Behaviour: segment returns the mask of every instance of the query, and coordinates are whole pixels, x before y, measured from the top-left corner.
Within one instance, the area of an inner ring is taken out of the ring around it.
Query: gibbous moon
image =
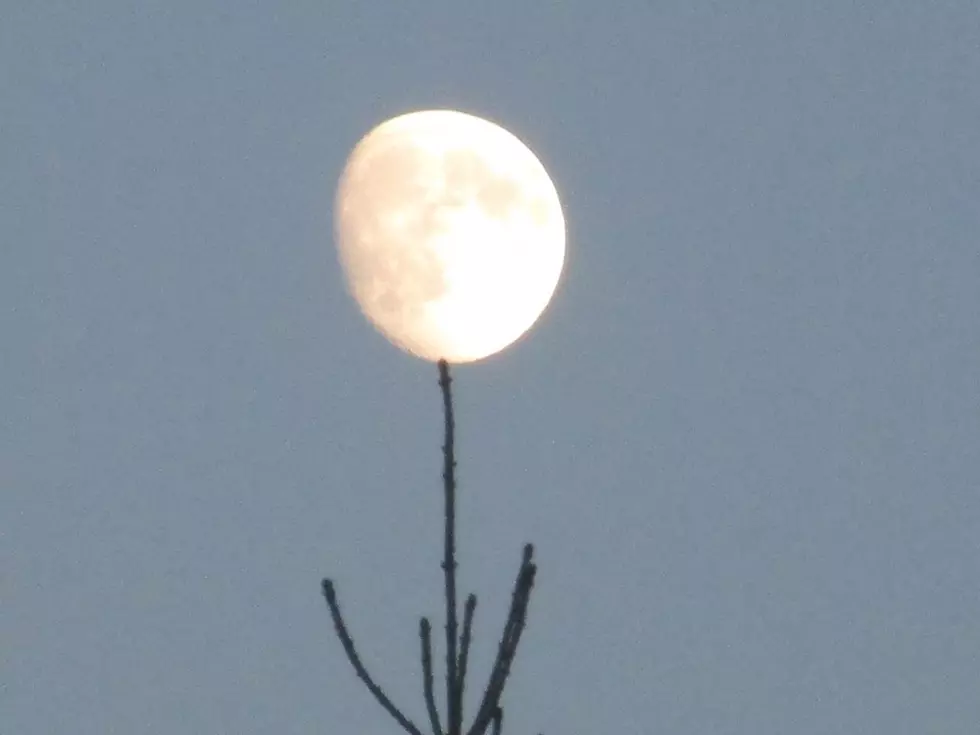
[[[401,115],[377,126],[358,143],[348,159],[336,194],[335,221],[338,251],[350,291],[369,320],[395,345],[423,359],[465,363],[485,358],[509,346],[530,328],[551,300],[562,270],[565,251],[565,227],[558,195],[542,164],[516,136],[486,120],[456,111],[434,110]]]

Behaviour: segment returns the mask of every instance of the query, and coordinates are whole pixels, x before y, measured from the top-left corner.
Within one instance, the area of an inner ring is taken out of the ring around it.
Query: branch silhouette
[[[445,510],[443,568],[446,611],[446,727],[443,731],[433,689],[431,626],[426,616],[420,619],[419,630],[423,679],[423,694],[433,735],[486,735],[488,729],[495,735],[501,735],[503,722],[502,695],[526,621],[528,606],[536,572],[531,543],[525,545],[521,564],[514,586],[510,608],[491,673],[478,710],[469,729],[463,729],[463,698],[477,597],[473,594],[468,595],[464,608],[462,634],[458,630],[456,581],[455,498],[456,491],[454,434],[455,430],[449,367],[445,359],[438,362],[444,412],[443,475]],[[333,582],[329,578],[322,581],[322,588],[333,622],[336,633],[355,672],[382,707],[411,735],[423,735],[421,731],[388,697],[367,671],[359,657],[340,610]]]

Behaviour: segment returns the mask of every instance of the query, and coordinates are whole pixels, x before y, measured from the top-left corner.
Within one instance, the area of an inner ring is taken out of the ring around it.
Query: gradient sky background
[[[552,305],[525,340],[487,361],[456,369],[460,477],[460,591],[479,593],[470,702],[484,684],[525,540],[535,541],[540,568],[528,626],[506,696],[506,735],[932,733],[974,735],[980,715],[980,13],[976,2],[527,2],[5,2],[0,18],[0,635],[0,731],[14,735],[137,733],[399,733],[355,677],[331,628],[318,583],[331,575],[363,658],[392,697],[424,728],[416,621],[424,613],[442,626],[440,412],[436,367],[403,354],[373,331],[345,291],[332,240],[332,196],[346,156],[358,138],[383,119],[414,109],[454,107],[501,122],[537,152],[562,194],[570,240],[566,270]]]

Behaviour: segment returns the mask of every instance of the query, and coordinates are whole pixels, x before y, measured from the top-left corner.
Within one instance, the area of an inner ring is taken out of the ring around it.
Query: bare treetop
[[[445,360],[440,360],[438,364],[444,411],[443,478],[445,504],[444,555],[442,566],[445,583],[446,615],[446,677],[447,709],[444,729],[434,697],[430,622],[425,616],[420,619],[419,628],[424,697],[432,735],[484,735],[490,727],[493,735],[501,735],[503,719],[502,695],[526,621],[527,610],[537,566],[532,562],[533,545],[525,544],[521,565],[514,586],[510,608],[491,673],[480,704],[469,728],[463,729],[463,699],[474,616],[477,604],[476,595],[468,594],[464,609],[462,633],[458,631],[455,544],[455,500],[456,490],[454,444],[455,422],[453,411],[449,367]],[[323,592],[333,620],[335,630],[356,673],[383,708],[411,735],[423,735],[422,731],[393,703],[364,667],[342,617],[334,586],[330,578],[322,581]]]

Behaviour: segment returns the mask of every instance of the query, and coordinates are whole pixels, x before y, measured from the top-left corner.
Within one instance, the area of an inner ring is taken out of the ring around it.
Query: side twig
[[[514,588],[510,610],[489,681],[475,719],[466,735],[483,735],[497,711],[526,619],[527,608],[537,566],[532,563],[533,549],[532,544],[525,544],[522,562]]]
[[[402,714],[370,676],[360,660],[342,617],[333,584],[330,579],[324,579],[322,583],[322,589],[332,616],[336,632],[341,641],[349,660],[359,677],[382,706],[405,730],[413,735],[422,735],[421,731],[407,718]]]
[[[470,594],[467,599],[464,611],[463,629],[459,656],[458,675],[458,701],[460,725],[461,726],[463,715],[463,705],[465,678],[467,673],[468,659],[471,641],[473,619],[477,603],[477,599],[474,594]]]
[[[423,617],[420,622],[420,634],[422,649],[422,660],[424,683],[424,696],[432,730],[434,735],[443,735],[440,719],[434,696],[431,645],[431,631],[428,619]]]

